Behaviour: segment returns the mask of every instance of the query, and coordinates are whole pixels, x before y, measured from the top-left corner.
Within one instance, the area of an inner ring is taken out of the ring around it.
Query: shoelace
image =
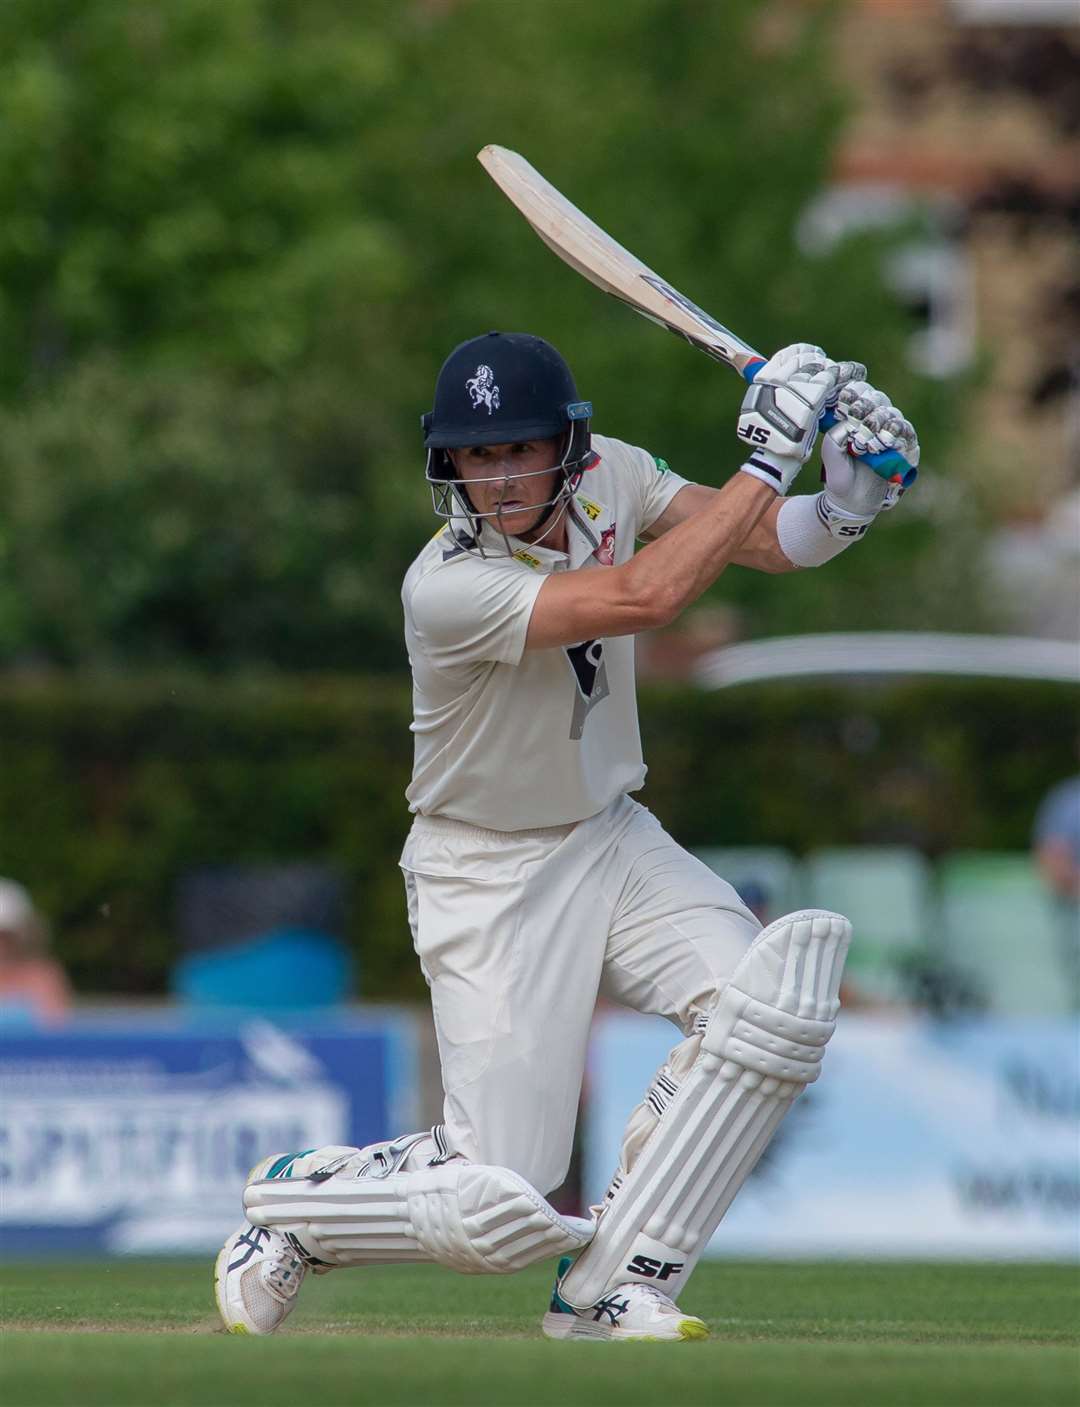
[[[267,1268],[264,1277],[264,1283],[275,1296],[284,1301],[295,1296],[304,1277],[305,1269],[302,1262],[290,1252],[282,1252],[274,1258]]]

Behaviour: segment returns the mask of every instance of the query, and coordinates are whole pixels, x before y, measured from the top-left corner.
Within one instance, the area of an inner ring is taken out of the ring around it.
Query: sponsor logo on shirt
[[[670,467],[666,460],[660,457],[653,455],[654,461],[657,472],[661,474],[670,472]]]
[[[576,496],[576,501],[591,521],[595,521],[600,516],[602,509],[600,505],[588,499],[583,495],[580,494]]]
[[[540,560],[522,549],[518,549],[512,554],[515,559],[520,561],[534,570],[539,568],[541,564]]]
[[[600,542],[592,554],[596,561],[602,565],[611,566],[615,565],[615,548],[616,526],[614,523],[601,532]]]

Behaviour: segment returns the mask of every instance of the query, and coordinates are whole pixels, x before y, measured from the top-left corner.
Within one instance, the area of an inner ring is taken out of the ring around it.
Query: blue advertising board
[[[330,1016],[316,1024],[286,1025],[245,1014],[228,1025],[181,1026],[167,1020],[97,1019],[74,1023],[56,1034],[6,1033],[0,1048],[0,1244],[6,1254],[203,1252],[216,1249],[241,1219],[239,1193],[251,1164],[268,1154],[330,1144],[363,1145],[416,1127],[416,1031],[410,1015],[383,1012],[371,1017]]]
[[[709,1248],[713,1255],[1077,1259],[1080,1255],[1080,1023],[1070,1018],[935,1023],[925,1019],[843,1012],[825,1058],[822,1076],[792,1107],[758,1167],[730,1208]],[[587,1118],[585,1191],[589,1201],[598,1202],[617,1162],[623,1125],[679,1034],[663,1020],[610,1011],[598,1017],[591,1049]]]

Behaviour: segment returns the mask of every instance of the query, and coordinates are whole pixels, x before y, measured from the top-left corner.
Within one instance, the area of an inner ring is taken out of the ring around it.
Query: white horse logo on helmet
[[[500,394],[498,386],[494,382],[494,372],[489,366],[481,364],[477,368],[475,375],[464,383],[472,401],[472,408],[476,409],[485,404],[489,415],[500,406]]]

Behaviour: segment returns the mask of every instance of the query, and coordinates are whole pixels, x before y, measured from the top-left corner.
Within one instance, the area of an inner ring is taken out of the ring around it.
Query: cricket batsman
[[[509,1273],[544,1258],[561,1256],[543,1331],[549,1338],[686,1341],[707,1336],[707,1326],[676,1303],[699,1257],[793,1100],[816,1077],[835,1022],[850,925],[841,915],[816,909],[789,914],[762,928],[731,886],[679,846],[633,797],[645,778],[636,711],[633,636],[670,623],[733,563],[771,573],[820,566],[858,540],[914,479],[920,451],[913,427],[853,362],[832,362],[819,347],[796,343],[756,367],[736,427],[749,457],[720,490],[688,482],[646,451],[590,431],[591,412],[560,353],[536,336],[491,332],[457,346],[438,373],[433,410],[423,417],[426,475],[443,526],[410,566],[402,592],[414,698],[415,763],[408,798],[414,821],[401,858],[415,949],[430,990],[446,1100],[441,1125],[364,1148],[330,1147],[272,1155],[254,1168],[243,1194],[246,1219],[216,1260],[216,1302],[230,1332],[270,1334],[287,1318],[308,1270],[428,1260],[465,1272]],[[603,1201],[587,1219],[560,1215],[545,1199],[568,1169],[593,1007],[599,993],[632,1009],[665,1016],[682,1035],[627,1123],[619,1162]],[[822,490],[787,496],[822,431]]]

